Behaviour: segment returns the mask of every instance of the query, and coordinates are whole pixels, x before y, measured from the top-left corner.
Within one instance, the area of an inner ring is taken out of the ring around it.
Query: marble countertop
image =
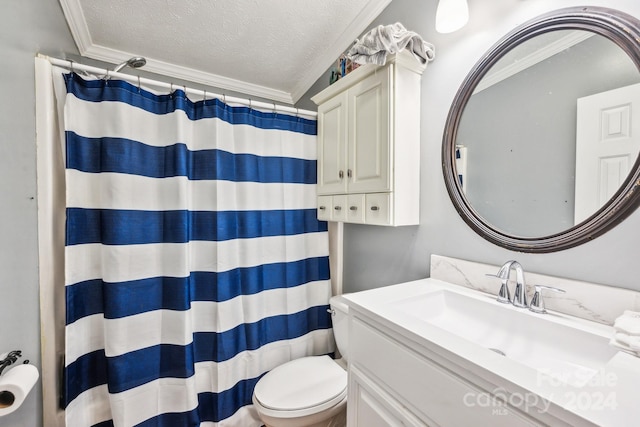
[[[640,311],[640,292],[627,289],[548,275],[529,271],[525,264],[525,281],[529,296],[533,295],[533,285],[547,285],[563,289],[566,293],[546,293],[545,298],[545,305],[552,310],[592,321],[609,325],[613,325],[615,319],[626,310]],[[434,254],[431,259],[430,277],[491,294],[497,295],[500,285],[500,280],[486,276],[487,273],[496,274],[500,266],[458,259]]]

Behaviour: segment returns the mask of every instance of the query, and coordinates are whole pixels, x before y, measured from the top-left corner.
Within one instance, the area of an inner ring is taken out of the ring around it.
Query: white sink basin
[[[585,328],[575,327],[551,319],[553,314],[536,314],[527,310],[500,303],[482,294],[477,295],[457,292],[445,289],[439,289],[428,293],[389,303],[394,310],[398,310],[407,316],[436,327],[518,362],[535,369],[540,376],[539,381],[558,382],[579,387],[588,383],[593,376],[602,371],[609,360],[616,354],[616,350],[608,344],[610,338],[605,335]]]

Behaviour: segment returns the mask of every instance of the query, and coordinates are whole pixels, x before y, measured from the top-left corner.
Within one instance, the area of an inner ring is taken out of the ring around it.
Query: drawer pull
[[[379,207],[377,206],[371,206],[370,210],[371,209],[373,211],[378,211],[379,209]]]
[[[326,210],[326,207],[324,206],[319,206],[319,209],[322,210]]]
[[[348,178],[351,178],[352,176],[352,170],[350,169],[348,169],[347,174]]]
[[[338,176],[339,174],[339,179],[343,179],[344,175],[344,172],[341,170],[340,169]]]
[[[336,206],[333,208],[337,211],[340,211],[342,209],[341,206]]]
[[[351,211],[355,211],[357,210],[357,206],[351,206],[350,209]]]

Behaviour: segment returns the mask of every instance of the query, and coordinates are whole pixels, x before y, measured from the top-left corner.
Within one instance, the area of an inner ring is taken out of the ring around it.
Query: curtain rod
[[[174,88],[183,88],[187,94],[193,95],[203,98],[216,98],[225,102],[240,104],[254,108],[286,113],[313,118],[317,117],[317,112],[297,108],[236,97],[216,93],[187,87],[183,85],[177,85],[161,81],[114,71],[108,69],[86,65],[67,60],[60,59],[38,54],[38,57],[48,60],[53,65],[69,69],[71,71],[81,71],[113,77],[139,85],[143,84],[150,85],[171,90]]]

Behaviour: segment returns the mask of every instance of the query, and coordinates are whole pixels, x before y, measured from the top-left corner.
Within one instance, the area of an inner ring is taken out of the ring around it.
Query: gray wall
[[[39,52],[61,58],[65,52],[78,53],[57,0],[9,0],[2,3],[2,24],[0,28],[0,56],[1,60],[0,99],[0,268],[2,274],[0,278],[0,353],[21,348],[25,358],[40,368],[39,288],[38,282],[35,116],[34,57]],[[0,423],[3,427],[32,427],[41,425],[42,408],[40,382],[23,406],[11,415],[1,418]]]
[[[469,0],[470,22],[464,29],[451,34],[437,34],[434,29],[436,0],[394,0],[376,20],[373,25],[402,22],[407,29],[415,31],[436,45],[436,58],[427,68],[422,78],[421,165],[421,226],[395,228],[345,224],[345,246],[344,287],[346,292],[368,289],[428,276],[430,254],[436,254],[495,264],[500,264],[509,259],[518,259],[526,270],[631,289],[640,290],[635,259],[640,238],[640,210],[605,235],[578,247],[550,254],[525,254],[505,250],[484,240],[466,225],[454,209],[446,191],[442,175],[441,154],[442,137],[447,114],[455,93],[469,71],[487,50],[504,35],[520,23],[552,10],[564,7],[585,5],[585,1],[557,0]],[[592,5],[616,8],[640,18],[640,3],[636,0],[588,1]],[[324,77],[309,92],[309,96],[327,86],[328,77]]]

